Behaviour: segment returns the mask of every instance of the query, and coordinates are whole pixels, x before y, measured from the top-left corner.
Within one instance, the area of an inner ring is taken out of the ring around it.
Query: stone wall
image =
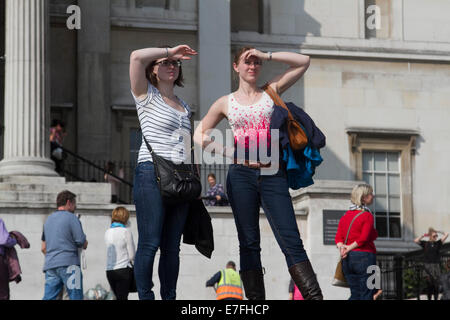
[[[348,195],[355,178],[346,128],[352,127],[409,130],[419,131],[411,164],[413,211],[413,235],[422,234],[430,225],[446,231],[450,230],[450,216],[447,212],[450,174],[447,163],[450,153],[448,142],[450,134],[447,123],[449,117],[450,87],[448,1],[438,0],[424,2],[419,0],[392,2],[389,29],[376,34],[377,38],[365,39],[363,1],[293,0],[263,1],[265,9],[262,34],[255,32],[230,32],[229,16],[220,13],[230,4],[221,0],[189,0],[159,1],[125,0],[99,1],[105,10],[84,0],[78,2],[88,14],[82,16],[89,21],[80,32],[63,30],[65,9],[71,0],[51,1],[51,72],[53,115],[61,115],[68,124],[67,147],[89,157],[128,161],[129,130],[138,126],[129,89],[128,70],[129,55],[132,50],[148,46],[184,43],[201,49],[200,56],[183,65],[186,81],[185,87],[176,92],[196,110],[196,120],[205,114],[214,100],[236,88],[231,71],[232,51],[243,45],[253,45],[264,51],[292,50],[311,56],[311,65],[305,76],[282,96],[288,101],[292,101],[306,110],[327,136],[327,146],[322,152],[325,161],[317,170],[316,183],[313,187],[293,193],[299,227],[326,298],[346,298],[343,289],[333,288],[330,284],[337,253],[333,246],[323,246],[321,237],[323,209],[345,210],[348,206]],[[44,276],[42,272],[43,257],[40,251],[40,235],[45,218],[53,209],[53,196],[59,186],[25,186],[22,182],[5,181],[0,186],[0,213],[10,231],[16,229],[28,236],[32,246],[29,250],[19,250],[23,271],[23,281],[20,285],[12,284],[12,299],[41,299],[43,292]],[[201,256],[190,246],[182,245],[179,299],[214,299],[213,291],[204,287],[204,282],[230,259],[238,261],[238,246],[234,222],[229,209],[212,211],[216,248],[211,261]],[[109,215],[114,206],[105,204],[110,196],[108,186],[99,186],[100,192],[89,199],[92,190],[78,185],[81,202],[78,210],[90,243],[86,253],[88,268],[85,272],[85,291],[99,283],[107,287],[104,270],[105,258],[103,235],[109,224]],[[261,216],[263,263],[266,269],[266,286],[268,299],[286,299],[289,279],[284,260],[265,218]],[[399,242],[377,242],[377,248],[386,252],[411,250],[416,248],[409,239]],[[261,84],[280,72],[282,64],[265,62]],[[133,233],[137,241],[135,216],[131,219]],[[102,38],[88,30],[105,30]],[[159,291],[155,268],[155,292]],[[212,11],[221,4],[220,11]]]
[[[230,260],[235,261],[239,269],[239,256],[238,241],[233,217],[230,208],[216,208],[210,211],[214,231],[215,249],[211,259],[204,257],[191,245],[182,244],[180,257],[181,261],[180,272],[177,288],[177,299],[215,300],[214,289],[205,287],[205,283]],[[44,262],[44,257],[40,250],[42,229],[45,220],[54,210],[50,204],[38,207],[30,205],[17,208],[0,206],[0,214],[6,225],[8,231],[18,230],[26,236],[31,244],[30,249],[23,250],[17,247],[19,257],[22,269],[22,282],[18,284],[11,283],[11,300],[38,300],[43,298],[45,278],[42,269]],[[77,213],[81,215],[81,222],[88,241],[88,247],[85,253],[87,265],[87,269],[83,270],[83,288],[85,292],[99,283],[109,291],[109,285],[106,278],[105,268],[106,264],[106,247],[104,243],[104,234],[110,224],[110,215],[115,205],[88,205],[78,204]],[[267,299],[287,299],[288,295],[289,274],[286,265],[285,259],[278,246],[266,218],[262,215],[260,219],[262,255],[262,263],[266,270],[265,278]],[[158,269],[159,251],[155,259],[153,280],[155,285],[154,290],[157,299],[160,299],[159,288]],[[130,221],[130,226],[136,246],[138,239],[136,220],[133,206],[127,206],[132,213]],[[297,220],[301,230],[306,229],[304,217],[299,215]],[[130,294],[130,299],[137,299],[137,293]]]

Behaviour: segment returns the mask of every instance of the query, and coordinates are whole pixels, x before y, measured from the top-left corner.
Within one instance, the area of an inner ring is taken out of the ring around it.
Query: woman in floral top
[[[233,69],[240,80],[237,91],[220,98],[211,106],[207,114],[198,125],[194,135],[195,143],[216,153],[221,154],[233,161],[229,167],[227,179],[227,193],[235,220],[239,240],[240,272],[246,295],[249,300],[265,300],[264,273],[261,260],[260,231],[259,226],[261,206],[262,207],[283,253],[291,276],[306,300],[322,300],[323,296],[314,271],[304,248],[298,228],[288,184],[286,168],[279,160],[280,154],[271,149],[270,159],[269,163],[263,159],[272,143],[270,125],[274,104],[270,96],[258,84],[263,62],[275,61],[287,67],[266,84],[274,91],[280,95],[296,83],[308,69],[310,61],[309,57],[295,52],[262,52],[252,47],[243,47],[237,51],[233,64]],[[225,117],[227,119],[234,136],[234,146],[224,146],[209,135],[210,130],[215,128]],[[267,167],[276,168],[267,173]],[[272,137],[276,145],[276,137]]]

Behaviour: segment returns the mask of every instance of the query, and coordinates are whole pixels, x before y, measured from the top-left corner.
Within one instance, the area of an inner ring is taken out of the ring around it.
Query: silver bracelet
[[[269,56],[268,61],[271,61],[272,59],[272,52],[268,51],[270,52],[267,52]]]
[[[170,57],[169,56],[169,51],[167,47],[165,48],[166,50],[166,58]]]

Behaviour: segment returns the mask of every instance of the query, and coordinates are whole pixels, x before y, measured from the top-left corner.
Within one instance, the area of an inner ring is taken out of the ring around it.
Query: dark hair
[[[156,64],[156,60],[153,60],[146,68],[146,77],[149,82],[155,87],[157,87],[158,83],[158,81],[156,76],[153,72],[154,67]],[[182,66],[180,66],[179,69],[179,74],[177,79],[175,80],[174,85],[176,85],[180,87],[184,87],[183,83],[184,79],[182,71]],[[158,48],[172,48],[169,46],[162,46]]]
[[[254,49],[255,49],[255,47],[251,47],[249,46],[247,47],[242,47],[238,49],[238,50],[235,54],[233,62],[237,65],[238,64],[239,64],[240,59],[243,53],[244,53],[249,50]]]
[[[110,161],[108,161],[105,166],[105,171],[109,172],[107,173],[112,173],[114,172],[115,166],[114,162]]]
[[[65,206],[67,204],[67,200],[68,201],[72,203],[75,201],[76,195],[73,193],[67,190],[64,190],[57,195],[57,198],[56,203],[57,207]]]
[[[57,127],[55,126],[60,125],[63,129],[65,126],[64,122],[58,119],[53,119],[51,123],[51,127]]]
[[[234,262],[233,261],[229,261],[226,266],[229,267],[233,267],[231,268],[236,269],[236,266]]]
[[[216,181],[216,177],[214,173],[209,173],[207,177],[207,178],[211,177],[215,179]]]

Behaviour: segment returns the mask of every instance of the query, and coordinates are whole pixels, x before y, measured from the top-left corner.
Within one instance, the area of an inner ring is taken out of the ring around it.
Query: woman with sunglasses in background
[[[131,90],[136,106],[142,132],[143,139],[139,153],[134,182],[134,195],[138,232],[138,243],[134,267],[139,299],[144,300],[155,300],[152,277],[154,260],[156,252],[160,247],[160,256],[158,273],[160,280],[160,292],[162,300],[172,300],[176,298],[176,287],[179,271],[179,260],[180,242],[189,209],[188,203],[171,206],[163,204],[155,173],[152,157],[144,141],[144,136],[155,153],[168,160],[178,163],[185,161],[190,158],[190,150],[185,150],[184,140],[189,138],[191,134],[191,127],[190,123],[191,111],[189,106],[173,92],[175,86],[183,87],[183,77],[181,65],[181,60],[189,60],[198,53],[185,44],[174,47],[149,48],[132,51],[130,58],[130,72]]]
[[[264,174],[263,170],[272,165],[256,159],[251,159],[254,154],[252,148],[270,144],[270,125],[274,104],[271,98],[257,83],[260,76],[263,61],[275,61],[290,66],[267,83],[276,93],[281,94],[297,82],[308,69],[310,60],[308,56],[292,52],[262,52],[252,47],[242,47],[235,55],[233,68],[239,79],[239,87],[236,91],[217,100],[198,126],[194,134],[194,141],[204,148],[213,149],[234,160],[234,164],[230,164],[227,180],[227,192],[234,216],[237,229],[240,251],[240,272],[246,295],[249,300],[265,300],[265,290],[261,260],[259,218],[261,205],[277,241],[285,257],[288,268],[292,278],[306,300],[320,300],[324,298],[300,236],[289,190],[286,170],[278,155],[271,154],[271,158],[280,165],[274,174]],[[224,147],[210,137],[210,132],[223,118],[227,118],[234,135],[234,147]],[[245,154],[245,159],[238,159],[239,155]]]
[[[448,236],[448,233],[444,233],[440,231],[437,231],[431,227],[430,227],[427,233],[423,235],[416,238],[414,242],[419,245],[423,248],[423,256],[424,266],[423,275],[426,280],[427,287],[426,289],[428,300],[431,300],[433,295],[435,300],[439,299],[438,298],[439,292],[439,282],[441,274],[440,257],[440,251],[444,242],[445,242]],[[438,240],[438,233],[442,233],[442,238]],[[424,237],[428,237],[430,239],[428,241],[422,240]]]

